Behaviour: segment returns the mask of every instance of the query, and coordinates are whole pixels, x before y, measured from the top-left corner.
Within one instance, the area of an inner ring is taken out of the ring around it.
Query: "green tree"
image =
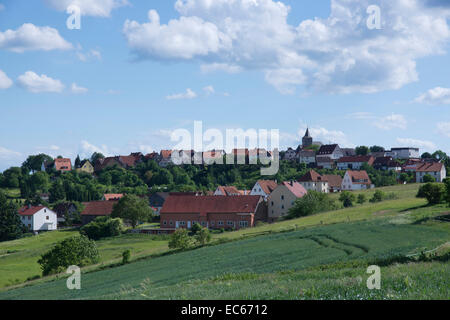
[[[198,223],[195,223],[192,227],[190,231],[195,235],[196,234],[201,230],[202,230],[202,226]]]
[[[444,181],[445,186],[446,190],[446,193],[445,198],[446,202],[450,205],[450,178],[446,178]]]
[[[422,154],[421,157],[423,159],[430,159],[434,157],[428,152],[426,152]]]
[[[50,183],[49,176],[46,172],[39,171],[37,172],[36,172],[32,175],[30,180],[31,184],[31,189],[35,191],[37,190],[41,190],[43,192],[48,192],[49,187]]]
[[[424,185],[422,185],[419,189],[417,196],[419,198],[425,198],[427,201],[429,205],[439,204],[440,203],[444,202],[446,195],[446,183],[445,185],[441,183],[427,183]]]
[[[93,165],[98,161],[96,160],[102,159],[106,158],[105,157],[102,153],[98,152],[94,152],[91,156],[90,161]]]
[[[177,229],[170,237],[169,244],[169,248],[174,249],[180,249],[184,250],[190,247],[192,243],[191,239],[188,234],[188,231],[185,229]]]
[[[120,218],[102,217],[97,217],[95,220],[85,225],[80,229],[80,233],[87,236],[89,239],[96,240],[107,237],[112,237],[120,235],[124,229],[122,221]]]
[[[303,197],[296,200],[293,207],[289,209],[287,219],[293,218],[305,216],[321,212],[332,210],[337,208],[333,200],[326,194],[311,190]]]
[[[81,166],[81,160],[79,155],[78,154],[75,160],[75,168],[80,168]]]
[[[204,245],[211,241],[211,236],[210,231],[206,228],[200,228],[200,230],[196,233],[195,238],[197,242],[201,245]]]
[[[125,264],[129,263],[131,256],[131,251],[128,249],[126,250],[122,253],[122,264]]]
[[[436,182],[435,178],[429,174],[425,174],[423,177],[423,182],[425,183]]]
[[[65,189],[62,182],[59,180],[58,180],[53,183],[51,188],[50,189],[50,199],[49,197],[50,202],[55,202],[61,200],[65,200],[66,196]]]
[[[355,202],[356,198],[355,194],[352,193],[348,191],[343,191],[340,196],[339,199],[343,204],[344,207],[352,207],[354,202]]]
[[[74,265],[81,267],[98,262],[99,258],[99,252],[96,244],[93,240],[89,240],[85,235],[79,235],[64,240],[56,244],[54,248],[42,255],[38,262],[41,266],[44,276],[65,271],[69,266]]]
[[[381,146],[373,145],[375,146],[370,147],[370,152],[384,152],[385,150],[385,148]]]
[[[359,204],[363,204],[367,201],[366,196],[365,194],[359,194],[357,198],[357,203]]]
[[[141,198],[135,195],[128,194],[123,197],[119,201],[114,207],[111,216],[117,218],[121,218],[124,220],[130,222],[134,229],[139,222],[144,222],[151,221],[153,215],[153,211],[149,205],[147,198]]]
[[[25,227],[21,221],[16,204],[11,201],[7,200],[7,199],[4,193],[0,191],[0,241],[6,241],[16,239],[22,236],[22,234],[26,231]]]
[[[356,147],[355,151],[357,155],[367,155],[369,152],[369,148],[366,146],[360,146]]]
[[[374,203],[383,201],[385,198],[385,194],[384,192],[380,190],[376,190],[371,199],[370,200],[371,203]]]
[[[42,164],[44,161],[48,162],[52,162],[53,160],[54,159],[50,156],[45,154],[40,154],[36,155],[32,155],[27,158],[25,162],[22,163],[22,167],[25,171],[29,172],[31,171],[35,172],[41,170]]]

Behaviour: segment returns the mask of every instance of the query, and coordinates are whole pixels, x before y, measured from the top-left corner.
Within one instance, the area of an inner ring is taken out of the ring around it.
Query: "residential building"
[[[327,145],[322,145],[318,151],[316,155],[316,159],[318,157],[327,157],[332,159],[333,160],[337,160],[343,157],[344,155],[341,149],[338,144],[331,144]]]
[[[169,195],[171,193],[167,192],[157,192],[150,195],[149,200],[149,204],[152,209],[153,209],[154,213],[154,215],[159,216],[160,214],[160,212],[163,206],[165,201]]]
[[[342,182],[342,186],[341,190],[344,191],[348,191],[361,190],[370,189],[373,187],[370,179],[366,171],[362,170],[363,171],[356,171],[348,170],[346,172]]]
[[[295,160],[297,156],[297,151],[289,147],[285,152],[283,160],[291,161],[295,161]]]
[[[342,187],[342,177],[338,175],[322,175],[323,180],[326,180],[328,183],[329,193],[340,192]]]
[[[316,156],[316,164],[318,168],[330,169],[334,169],[335,167],[335,160],[331,159],[333,158],[321,156],[321,157]]]
[[[356,152],[354,148],[341,148],[342,152],[344,157],[353,156],[357,155],[356,154]]]
[[[236,187],[232,186],[218,186],[215,192],[214,191],[214,196],[237,196],[241,195],[241,193]]]
[[[103,201],[108,201],[119,200],[125,195],[123,194],[104,194],[102,198]]]
[[[340,170],[348,170],[346,169],[355,170],[360,170],[363,164],[367,164],[371,166],[372,166],[375,160],[375,158],[371,156],[345,156],[337,160],[337,168]]]
[[[103,216],[110,216],[113,210],[114,205],[119,201],[93,201],[89,202],[83,203],[84,207],[85,207],[81,215],[82,224],[84,225],[94,220],[98,217]]]
[[[162,167],[167,167],[168,165],[173,163],[171,155],[172,155],[172,150],[161,150],[159,160],[159,165]]]
[[[269,195],[275,190],[278,184],[275,180],[258,180],[255,184],[250,193],[250,195],[257,195],[261,196],[266,200]]]
[[[416,183],[420,183],[424,182],[423,179],[425,175],[429,175],[434,178],[436,182],[443,182],[443,181],[446,177],[446,169],[444,164],[439,162],[426,162],[417,167],[416,171]]]
[[[44,206],[27,206],[22,208],[18,211],[21,221],[29,230],[34,232],[43,231],[48,231],[57,230],[57,214],[48,208]]]
[[[245,196],[230,196],[226,197],[214,196],[193,196],[175,195],[171,194],[166,200],[160,212],[160,218],[161,228],[174,228],[172,229],[185,228],[190,229],[194,224],[198,223],[205,227],[212,229],[239,229],[253,227],[258,216],[263,217],[266,209],[262,197],[249,195]]]
[[[419,148],[407,147],[402,147],[400,148],[391,148],[391,150],[386,152],[386,156],[389,156],[395,159],[404,159],[420,158]]]
[[[329,188],[328,181],[327,181],[319,174],[315,171],[314,170],[310,170],[310,171],[301,177],[298,181],[307,191],[312,190],[323,193],[327,193],[329,192]]]
[[[78,210],[75,204],[71,202],[63,202],[59,203],[53,207],[53,212],[55,212],[57,216],[57,221],[58,225],[64,224],[66,221],[66,217],[73,218],[74,218],[75,214],[77,214]]]
[[[268,205],[268,221],[273,222],[282,217],[287,216],[289,209],[293,207],[296,199],[300,198],[307,194],[307,190],[299,183],[294,181],[286,181],[277,186],[277,188],[271,193],[267,199]]]
[[[297,157],[300,163],[305,163],[306,165],[310,165],[315,163],[316,161],[316,152],[313,150],[301,150],[297,153]]]
[[[93,174],[95,170],[94,171],[94,167],[89,160],[85,160],[81,161],[80,167],[75,169],[78,172],[82,172],[90,174]]]
[[[395,161],[392,157],[388,157],[382,156],[384,157],[377,157],[373,163],[373,167],[378,170],[389,170],[400,171],[402,168],[401,164],[396,160]]]

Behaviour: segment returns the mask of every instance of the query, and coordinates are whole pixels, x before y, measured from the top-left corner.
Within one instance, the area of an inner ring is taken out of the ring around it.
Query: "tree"
[[[360,146],[356,147],[355,151],[357,155],[367,155],[369,152],[369,148],[366,146]]]
[[[50,196],[49,198],[50,202],[55,202],[61,200],[65,200],[66,196],[65,190],[63,184],[60,180],[58,180],[53,183],[51,188],[50,189]]]
[[[356,195],[348,191],[343,191],[340,196],[339,199],[343,204],[344,207],[351,207],[353,206],[353,202],[356,200]]]
[[[444,181],[445,186],[446,190],[446,193],[445,198],[446,202],[450,205],[450,178],[446,178]]]
[[[311,215],[312,214],[332,210],[336,208],[334,201],[326,194],[311,190],[304,196],[296,200],[293,207],[290,208],[288,214],[287,218],[293,218]]]
[[[34,171],[32,172],[40,171],[42,167],[42,163],[45,162],[52,162],[53,160],[54,159],[50,156],[42,153],[37,155],[32,155],[27,158],[25,162],[22,163],[22,168],[27,172]]]
[[[430,159],[434,157],[428,152],[426,152],[422,154],[421,157],[423,159]]]
[[[365,194],[359,194],[357,198],[357,203],[359,204],[363,204],[367,201],[366,196]]]
[[[202,231],[202,226],[198,223],[196,223],[192,226],[191,231],[194,235],[198,233],[201,229]]]
[[[174,249],[180,249],[184,250],[190,247],[191,245],[191,240],[186,229],[177,229],[170,237],[169,244],[169,248]]]
[[[134,229],[139,222],[151,221],[153,215],[153,211],[149,205],[147,198],[141,198],[135,195],[128,194],[121,198],[118,203],[114,207],[111,216],[115,218],[121,218],[126,221],[130,222]]]
[[[80,168],[81,166],[81,160],[79,155],[78,154],[75,160],[75,168]]]
[[[22,236],[23,233],[26,232],[25,226],[22,223],[18,214],[18,209],[16,205],[11,201],[7,200],[7,199],[3,192],[0,191],[0,241],[6,241],[16,239]]]
[[[31,190],[35,191],[40,190],[43,192],[48,192],[49,186],[50,183],[48,174],[45,172],[40,171],[36,172],[32,175],[30,180],[31,184]]]
[[[38,262],[41,266],[44,276],[51,274],[63,272],[67,268],[72,265],[76,265],[80,267],[98,262],[99,258],[99,252],[96,244],[93,240],[89,240],[85,235],[79,235],[64,240],[56,244],[54,248],[42,255]]]
[[[96,240],[107,237],[112,237],[117,236],[121,234],[123,230],[123,224],[121,218],[112,218],[107,216],[105,217],[98,217],[93,221],[85,225],[80,229],[80,233],[87,236],[89,239]]]
[[[105,157],[102,153],[96,152],[94,152],[91,156],[90,161],[93,165],[98,161],[96,160],[102,159],[106,158]]]
[[[384,192],[380,190],[376,190],[372,197],[369,201],[372,203],[380,202],[383,201],[385,197],[385,193]]]
[[[200,228],[200,230],[196,233],[195,237],[197,241],[200,245],[204,245],[209,242],[211,241],[211,235],[208,229],[206,228]]]
[[[381,146],[373,145],[375,146],[370,147],[370,152],[374,153],[375,152],[384,152],[385,150],[385,148]]]
[[[423,182],[425,183],[436,182],[435,178],[429,174],[425,174],[423,177]]]
[[[426,184],[420,187],[417,196],[419,198],[426,198],[427,201],[429,205],[432,205],[442,203],[445,199],[447,191],[446,188],[447,182],[445,185],[440,183],[426,183]]]

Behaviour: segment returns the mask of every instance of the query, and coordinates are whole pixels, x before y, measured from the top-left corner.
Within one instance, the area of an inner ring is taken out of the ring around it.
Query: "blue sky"
[[[393,4],[389,1],[323,0],[319,1],[225,0],[155,0],[151,1],[131,0],[0,0],[0,170],[19,164],[29,155],[41,152],[74,158],[77,154],[88,156],[95,150],[109,155],[171,148],[177,143],[170,141],[170,132],[181,127],[193,131],[193,121],[203,121],[204,128],[280,129],[282,147],[297,146],[306,127],[310,127],[314,138],[325,143],[336,142],[343,146],[380,145],[385,147],[414,146],[426,151],[441,149],[450,153],[450,26],[450,6],[442,0],[406,0]],[[81,9],[81,30],[67,29],[65,8],[73,2]],[[368,29],[366,22],[368,16],[366,9],[371,4],[379,5],[381,29]]]

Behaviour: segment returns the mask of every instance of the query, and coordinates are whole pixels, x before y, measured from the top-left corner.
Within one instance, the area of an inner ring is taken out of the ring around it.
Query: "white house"
[[[348,170],[345,174],[345,175],[342,181],[342,190],[345,191],[362,190],[374,188],[369,177],[366,171],[354,171]]]
[[[46,207],[42,206],[29,206],[20,208],[18,213],[23,224],[31,231],[46,231],[57,230],[57,214],[51,210]]]
[[[420,158],[419,148],[406,147],[404,148],[391,148],[391,150],[386,152],[386,156],[389,156],[395,159],[403,159]]]
[[[297,198],[301,198],[307,194],[307,191],[300,183],[292,181],[286,181],[277,186],[277,188],[271,193],[267,199],[268,205],[268,221],[273,222],[282,217],[287,216],[289,209],[293,207]]]
[[[314,170],[310,170],[310,171],[297,180],[307,191],[311,190],[323,193],[327,193],[329,192],[329,188],[328,181],[315,171]]]
[[[250,193],[250,195],[259,195],[264,197],[264,199],[268,199],[267,198],[277,187],[277,182],[273,180],[258,180],[255,184]]]
[[[310,164],[315,163],[316,159],[316,152],[313,150],[302,150],[297,153],[297,157],[300,163]]]
[[[296,150],[295,150],[291,148],[287,148],[289,149],[285,152],[284,159],[284,160],[293,161],[296,159],[297,154]]]
[[[436,182],[443,182],[443,181],[446,177],[446,169],[444,164],[438,162],[434,162],[430,163],[424,163],[416,168],[416,182],[418,183],[422,183],[423,181],[424,176],[428,174],[429,175],[434,178]]]
[[[360,170],[363,164],[366,163],[371,166],[372,166],[375,160],[375,158],[371,156],[347,156],[349,157],[344,157],[340,158],[337,162],[337,166],[338,170],[345,170],[349,169],[352,170]]]

